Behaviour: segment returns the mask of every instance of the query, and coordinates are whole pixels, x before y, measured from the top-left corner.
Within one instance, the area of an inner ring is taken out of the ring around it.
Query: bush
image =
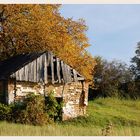
[[[5,105],[0,103],[0,120],[10,120],[11,118],[11,110],[10,106]]]
[[[8,106],[9,105],[0,104],[0,120],[5,120],[17,123],[27,124],[36,125],[43,125],[54,122],[54,121],[59,119],[60,120],[62,116],[62,102],[59,104],[54,96],[54,93],[52,92],[50,92],[48,98],[47,96],[46,106],[45,103],[45,99],[43,96],[39,95],[37,96],[33,94],[29,94],[25,99],[23,102],[17,102]]]
[[[31,95],[28,95],[26,99],[25,99],[23,103],[16,103],[12,108],[12,121],[16,122],[17,123],[27,124],[38,125],[44,125],[48,123],[49,121],[48,115],[46,114],[45,109],[45,104],[44,97],[42,96],[37,96],[33,94],[29,94]]]
[[[52,90],[48,95],[48,97],[46,99],[46,112],[49,116],[49,117],[52,121],[61,120],[62,118],[62,108],[63,104],[61,100],[59,104],[57,100],[54,96],[54,92]]]

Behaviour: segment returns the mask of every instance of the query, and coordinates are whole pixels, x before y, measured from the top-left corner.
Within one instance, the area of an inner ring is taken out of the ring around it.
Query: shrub
[[[11,110],[10,106],[5,105],[0,103],[0,120],[10,120],[11,118]]]
[[[13,108],[12,113],[13,113],[12,117],[14,122],[19,123],[27,124],[38,125],[44,125],[48,123],[49,121],[48,115],[45,112],[45,104],[44,97],[42,96],[37,96],[33,94],[29,94],[31,95],[28,95],[26,99],[25,99],[23,103],[19,103],[15,104],[15,106]]]
[[[45,99],[43,96],[39,95],[30,94],[25,98],[23,102],[17,102],[8,106],[9,105],[0,104],[0,120],[6,120],[11,121],[17,123],[27,124],[36,125],[44,125],[55,121],[56,120],[60,120],[62,116],[62,100],[59,104],[57,101],[55,97],[53,92],[50,92],[48,98],[47,96],[46,106],[45,103]]]
[[[46,99],[46,111],[49,116],[50,119],[54,121],[57,120],[61,120],[62,110],[61,112],[62,108],[62,100],[59,104],[57,101],[55,97],[54,98],[54,93],[52,90],[48,95],[48,97]]]

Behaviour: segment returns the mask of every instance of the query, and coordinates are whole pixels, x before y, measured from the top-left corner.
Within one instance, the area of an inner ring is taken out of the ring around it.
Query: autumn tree
[[[75,21],[71,18],[67,18],[62,17],[60,13],[59,14],[60,5],[33,5],[0,5],[0,49],[1,59],[7,58],[18,54],[32,52],[42,52],[47,50],[52,52],[81,73],[88,79],[92,79],[91,72],[94,67],[95,62],[91,55],[86,51],[86,48],[89,47],[88,39],[85,34],[87,27],[84,20],[80,19],[77,21]]]

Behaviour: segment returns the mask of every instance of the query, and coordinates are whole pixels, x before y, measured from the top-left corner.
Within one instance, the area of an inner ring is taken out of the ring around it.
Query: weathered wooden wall
[[[23,81],[36,82],[45,83],[43,84],[52,83],[52,84],[59,83],[68,83],[73,81],[77,81],[78,80],[78,76],[81,78],[83,78],[82,80],[84,80],[84,78],[75,70],[73,69],[68,65],[62,61],[58,58],[54,56],[51,52],[47,52],[45,53],[44,53],[36,59],[31,62],[27,64],[11,75],[12,78],[16,78],[17,81]]]

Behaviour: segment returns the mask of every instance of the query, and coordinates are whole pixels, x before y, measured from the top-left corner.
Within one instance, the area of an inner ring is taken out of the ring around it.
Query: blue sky
[[[135,4],[127,5],[126,4],[122,5],[117,4],[111,5],[106,4],[106,5],[100,4],[102,5],[93,4],[87,5],[89,4],[74,4],[67,4],[63,5],[62,6],[60,12],[65,17],[71,17],[75,20],[81,18],[85,19],[86,23],[88,27],[87,35],[89,39],[89,44],[90,42],[91,46],[88,50],[93,56],[95,56],[99,55],[106,59],[110,61],[114,59],[120,60],[129,64],[131,59],[135,54],[135,50],[137,42],[140,41],[140,5],[133,5]]]

